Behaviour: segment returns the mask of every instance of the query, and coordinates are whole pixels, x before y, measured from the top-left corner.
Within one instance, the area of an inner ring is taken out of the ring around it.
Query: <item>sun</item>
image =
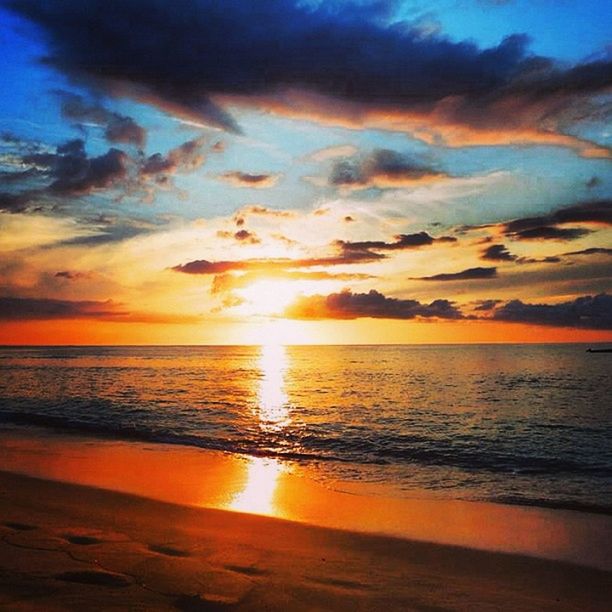
[[[245,300],[239,307],[240,314],[247,315],[260,315],[264,316],[281,315],[285,310],[297,297],[303,290],[299,282],[290,282],[278,280],[271,280],[268,279],[256,281],[238,291],[239,295]]]

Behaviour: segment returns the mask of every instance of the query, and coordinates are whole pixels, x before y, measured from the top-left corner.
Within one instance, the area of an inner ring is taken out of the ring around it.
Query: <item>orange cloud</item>
[[[428,144],[453,148],[472,146],[544,145],[571,148],[585,158],[611,158],[610,148],[562,132],[561,119],[553,120],[555,109],[560,112],[567,103],[551,97],[545,97],[539,100],[525,94],[509,93],[491,101],[485,100],[476,101],[463,96],[450,96],[433,103],[413,104],[408,109],[400,106],[367,104],[294,89],[290,89],[267,95],[251,96],[224,95],[216,97],[220,105],[254,107],[276,115],[315,122],[323,125],[340,126],[349,129],[380,129],[407,133]]]

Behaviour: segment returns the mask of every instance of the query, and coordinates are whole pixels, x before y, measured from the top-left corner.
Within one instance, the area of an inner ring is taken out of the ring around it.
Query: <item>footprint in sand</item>
[[[74,544],[87,546],[101,543],[103,541],[92,536],[78,535],[68,535],[70,534],[64,536],[64,539],[70,543]]]
[[[226,565],[225,568],[231,571],[249,576],[261,576],[268,575],[269,571],[253,566],[229,565]]]
[[[15,522],[4,522],[3,525],[7,527],[16,531],[29,531],[37,529],[37,526]]]
[[[189,557],[190,553],[186,551],[169,546],[165,545],[158,545],[152,544],[147,547],[150,551],[154,552],[168,556],[177,557]]]
[[[54,575],[54,579],[70,582],[85,584],[89,584],[110,587],[126,587],[132,585],[131,581],[124,575],[101,571],[69,571]]]
[[[182,612],[223,612],[235,608],[239,602],[238,600],[225,600],[224,598],[213,595],[200,595],[192,596],[184,595],[175,600],[175,607]]]

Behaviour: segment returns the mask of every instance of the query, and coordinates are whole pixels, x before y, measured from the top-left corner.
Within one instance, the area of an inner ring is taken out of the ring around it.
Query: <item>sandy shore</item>
[[[607,610],[612,599],[612,576],[610,572],[539,559],[320,528],[277,519],[218,510],[185,507],[114,492],[0,472],[0,609],[12,610],[304,610]]]

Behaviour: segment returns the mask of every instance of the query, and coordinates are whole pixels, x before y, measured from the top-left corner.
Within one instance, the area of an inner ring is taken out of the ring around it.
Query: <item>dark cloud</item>
[[[584,249],[582,250],[563,253],[563,256],[580,256],[584,255],[588,256],[593,255],[605,255],[612,256],[612,248],[595,247]]]
[[[124,152],[114,148],[109,149],[105,154],[95,157],[88,157],[83,140],[75,139],[58,146],[55,153],[47,152],[38,152],[26,153],[20,157],[20,163],[34,169],[37,177],[44,177],[46,185],[40,187],[23,189],[23,183],[21,192],[0,194],[0,208],[13,212],[22,212],[31,208],[31,203],[40,200],[44,200],[46,196],[55,196],[84,195],[97,190],[104,190],[122,183],[128,176],[129,157]]]
[[[90,319],[113,322],[138,323],[160,323],[164,324],[193,323],[201,321],[201,317],[186,315],[169,315],[156,313],[136,312],[130,312],[122,305],[109,300],[105,301],[79,301],[39,298],[0,297],[0,321],[59,320]]]
[[[279,259],[254,259],[227,261],[217,261],[197,260],[172,267],[172,270],[183,273],[200,275],[217,274],[235,271],[259,271],[264,272],[305,268],[321,266],[330,266],[373,262],[384,258],[384,256],[369,252],[359,252],[345,253],[334,256],[316,258],[294,259],[283,258]]]
[[[608,226],[612,225],[612,200],[599,200],[584,202],[558,209],[547,215],[532,217],[519,218],[501,225],[502,232],[514,239],[521,240],[573,240],[588,234],[591,230],[581,227],[563,227],[567,224],[590,224]]]
[[[261,241],[256,234],[247,230],[243,229],[238,231],[234,234],[234,238],[240,242],[251,244],[257,244],[261,243]]]
[[[88,157],[83,139],[71,140],[58,146],[54,152],[17,142],[12,154],[15,159],[14,165],[25,170],[7,173],[10,177],[3,182],[14,190],[0,193],[0,210],[17,212],[43,209],[46,201],[71,196],[84,196],[92,193],[116,188],[122,190],[121,195],[133,195],[151,200],[157,189],[174,189],[170,176],[178,172],[192,172],[204,162],[204,139],[199,138],[185,142],[164,155],[157,153],[146,158],[140,152],[132,156],[123,151],[113,147],[100,156]]]
[[[30,298],[0,297],[0,320],[35,320],[96,318],[101,319],[118,317],[129,314],[113,301],[76,301],[49,299],[43,298],[38,299]]]
[[[439,281],[455,281],[466,280],[489,279],[497,276],[497,267],[476,267],[463,270],[463,271],[455,273],[444,273],[431,276],[413,278],[412,280]]]
[[[518,139],[529,140],[528,128],[536,128],[540,137],[556,144],[570,144],[576,139],[550,137],[554,130],[590,111],[584,97],[604,90],[610,83],[610,64],[603,60],[564,69],[549,60],[528,55],[525,35],[511,35],[495,47],[481,49],[471,42],[453,42],[437,34],[424,36],[421,28],[397,22],[393,10],[380,11],[381,3],[301,2],[297,0],[260,0],[251,3],[240,0],[176,0],[172,3],[156,0],[90,0],[85,3],[30,0],[2,0],[5,4],[40,26],[47,35],[50,61],[73,78],[91,87],[151,102],[174,114],[235,131],[240,130],[231,116],[213,100],[228,94],[255,100],[256,96],[276,97],[276,105],[282,104],[282,91],[301,90],[384,109],[384,118],[403,129],[394,112],[409,111],[421,118],[420,135],[428,136],[424,117],[439,125],[472,127],[492,133],[505,122],[509,129],[519,132]],[[342,104],[331,104],[327,110],[335,116],[343,114]]]
[[[127,167],[129,158],[125,152],[112,148],[106,153],[100,156],[89,158],[85,151],[83,140],[74,140],[58,147],[54,163],[51,168],[51,175],[54,179],[48,188],[48,192],[63,195],[81,195],[89,193],[97,189],[107,189],[121,181],[127,177]]]
[[[88,104],[83,97],[73,93],[62,91],[55,92],[60,96],[62,113],[64,117],[79,123],[94,123],[104,128],[104,133],[107,140],[114,143],[133,144],[139,147],[143,147],[146,141],[146,131],[131,118],[109,110],[98,104]]]
[[[325,296],[320,295],[300,297],[286,309],[283,315],[290,318],[307,319],[352,319],[365,317],[370,318],[399,319],[431,318],[450,319],[460,319],[464,316],[451,302],[442,299],[433,301],[429,304],[423,304],[415,300],[390,298],[374,290],[364,293],[353,293],[347,290],[339,293],[335,293]]]
[[[515,262],[520,264],[541,263],[558,263],[561,261],[560,257],[554,256],[549,256],[542,258],[520,257],[509,252],[505,245],[499,244],[494,244],[481,251],[480,258],[484,260],[495,261]]]
[[[584,228],[565,228],[553,226],[541,226],[514,232],[506,232],[509,236],[516,240],[547,240],[568,241],[577,239],[589,234],[592,231]]]
[[[493,320],[551,326],[609,330],[612,329],[612,296],[604,293],[594,296],[584,296],[571,301],[554,304],[528,304],[518,300],[511,301],[496,309],[493,315]]]
[[[494,309],[497,305],[501,303],[501,300],[493,299],[486,300],[479,300],[473,308],[474,311],[490,311]]]
[[[27,191],[19,193],[0,192],[0,210],[12,213],[19,213],[24,212],[30,209],[31,205],[37,194],[35,191]]]
[[[203,150],[205,143],[205,138],[198,138],[186,142],[171,150],[165,156],[160,153],[156,153],[148,157],[142,164],[140,170],[140,174],[145,176],[160,175],[169,175],[178,172],[190,172],[199,168],[205,162],[205,156]]]
[[[273,174],[253,174],[237,171],[229,171],[218,176],[219,179],[232,185],[237,187],[262,188],[268,188],[273,186],[278,182],[279,175]]]
[[[217,236],[221,238],[230,238],[244,244],[261,244],[261,239],[254,233],[245,229],[243,229],[235,232],[223,231],[218,231]]]
[[[91,275],[88,273],[77,271],[66,270],[64,271],[60,271],[54,274],[55,278],[65,279],[70,281],[74,281],[79,280],[90,278]]]
[[[430,235],[426,232],[422,231],[414,234],[402,234],[395,236],[395,242],[375,241],[365,241],[353,242],[338,240],[335,244],[345,252],[355,252],[372,250],[375,251],[390,251],[410,249],[414,249],[431,245],[435,243],[453,243],[458,242],[456,238],[448,236],[443,236],[435,238]]]
[[[42,172],[37,168],[28,168],[27,170],[19,171],[0,171],[0,185],[9,185],[26,182],[37,177],[42,175]]]
[[[548,214],[530,217],[523,217],[500,223],[489,223],[478,225],[470,225],[460,226],[455,229],[455,233],[462,234],[476,230],[495,230],[513,240],[555,240],[562,241],[580,238],[596,230],[598,226],[605,227],[612,226],[612,199],[581,202],[552,211]],[[480,240],[481,244],[490,243],[493,239],[489,236]],[[493,255],[499,250],[497,246],[491,251]]]
[[[592,223],[605,225],[609,226],[612,225],[612,200],[597,200],[595,201],[584,202],[575,205],[562,208],[552,214],[552,218],[557,224],[568,223]]]
[[[357,156],[336,161],[332,168],[329,178],[329,183],[334,186],[355,189],[363,189],[371,187],[386,188],[400,187],[410,185],[420,181],[429,180],[446,176],[444,173],[422,164],[406,156],[392,150],[384,149],[377,149],[367,156]]]
[[[496,261],[515,261],[517,257],[509,252],[505,245],[501,244],[495,244],[488,247],[481,252],[480,258],[485,260]]]

